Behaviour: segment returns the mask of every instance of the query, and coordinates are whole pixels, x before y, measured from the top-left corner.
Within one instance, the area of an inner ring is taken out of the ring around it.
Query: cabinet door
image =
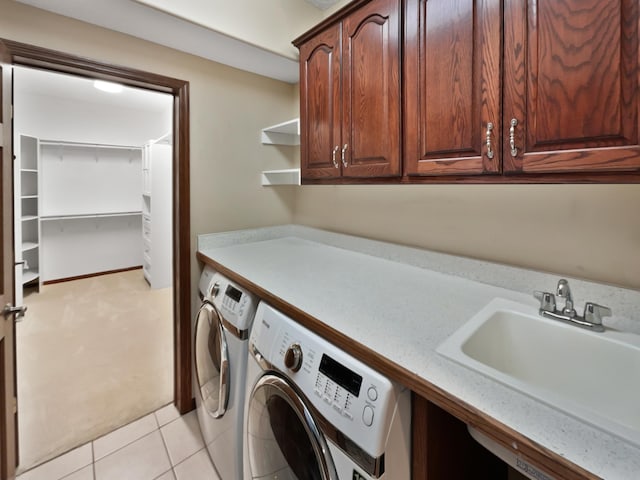
[[[340,51],[341,31],[339,23],[300,46],[301,144],[301,177],[311,179],[340,177],[341,172],[339,161],[341,144],[340,65]]]
[[[341,156],[344,160],[342,173],[344,177],[371,177],[400,176],[401,170],[400,34],[400,8],[398,0],[373,0],[355,11],[343,20],[343,42],[342,65],[343,91],[343,122]]]
[[[639,33],[638,0],[511,0],[505,3],[504,53],[505,57],[504,140],[504,172],[544,173],[624,171],[640,169],[640,154],[638,128],[639,93],[638,46]],[[517,120],[510,135],[511,119]]]
[[[500,172],[500,142],[501,122],[499,110],[501,98],[501,0],[408,0],[405,23],[405,170],[408,175],[445,175],[478,174]]]

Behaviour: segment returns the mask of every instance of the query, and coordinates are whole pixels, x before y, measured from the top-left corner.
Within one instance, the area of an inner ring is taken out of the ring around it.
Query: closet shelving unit
[[[130,247],[123,246],[119,239],[123,235],[139,234],[142,214],[139,201],[142,146],[41,139],[39,143],[40,190],[38,211],[39,215],[41,252],[41,281],[70,278],[140,265],[140,253],[134,244]]]
[[[171,286],[173,277],[172,262],[172,138],[170,133],[158,139],[147,142],[143,147],[142,166],[142,224],[143,272],[146,279],[152,288],[165,288]]]
[[[16,220],[15,224],[16,244],[15,256],[16,260],[16,294],[18,303],[22,303],[22,291],[24,286],[33,286],[38,290],[40,286],[40,249],[39,196],[40,187],[39,170],[39,140],[35,137],[24,135],[19,135],[19,143],[16,159],[16,169],[18,177],[15,182],[16,196],[15,206]]]
[[[296,146],[300,146],[300,120],[298,118],[264,128],[261,132],[261,144]],[[295,169],[287,169],[267,170],[262,172],[261,177],[261,183],[263,186],[282,185],[300,185],[300,168]]]

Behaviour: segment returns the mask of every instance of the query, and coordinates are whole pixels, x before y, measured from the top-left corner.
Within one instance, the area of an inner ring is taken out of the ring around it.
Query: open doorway
[[[2,130],[0,149],[3,159],[2,184],[2,220],[3,280],[0,291],[4,303],[8,303],[5,326],[1,340],[3,348],[1,353],[0,384],[3,393],[0,403],[0,438],[0,477],[4,479],[13,478],[18,460],[17,441],[19,430],[17,423],[17,406],[15,385],[14,313],[22,311],[20,306],[10,307],[15,304],[13,273],[14,269],[13,232],[14,234],[12,182],[13,129],[12,120],[12,66],[28,66],[57,72],[74,74],[93,79],[101,79],[173,95],[173,150],[172,155],[173,177],[173,263],[174,404],[180,413],[185,413],[194,408],[191,383],[191,307],[190,270],[191,256],[189,166],[189,83],[183,80],[68,54],[0,38],[0,71],[2,78],[0,93]]]
[[[21,469],[27,469],[86,442],[159,408],[173,400],[172,215],[172,127],[173,95],[111,84],[105,85],[119,91],[104,92],[90,79],[16,66],[14,70],[14,110],[16,274],[16,300],[19,304],[23,285],[27,314],[16,330],[19,444]]]

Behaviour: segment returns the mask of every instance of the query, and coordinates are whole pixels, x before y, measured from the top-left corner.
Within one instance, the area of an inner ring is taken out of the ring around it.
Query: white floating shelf
[[[268,127],[262,129],[261,142],[264,144],[295,145],[300,145],[300,122],[298,118],[292,120]]]
[[[300,185],[300,169],[283,169],[281,170],[277,170],[263,171],[261,177],[261,182],[263,186],[282,185]]]

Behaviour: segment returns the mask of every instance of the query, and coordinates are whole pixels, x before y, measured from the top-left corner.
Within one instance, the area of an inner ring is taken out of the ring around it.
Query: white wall
[[[297,49],[290,44],[294,38],[322,20],[323,12],[310,4],[302,0],[232,0],[182,0],[178,3],[174,0],[138,0],[139,2],[211,29],[226,35],[292,59],[297,59]]]
[[[42,139],[111,144],[142,146],[146,141],[157,138],[171,130],[172,114],[172,102],[169,96],[166,111],[161,113],[93,103],[89,100],[81,101],[51,97],[17,90],[14,96],[14,131],[21,133],[31,135]],[[20,70],[17,69],[14,82],[20,83]]]
[[[119,217],[79,220],[73,219],[44,221],[41,225],[41,231],[44,240],[41,245],[42,254],[41,276],[44,281],[80,276],[95,272],[101,272],[141,265],[141,216],[135,217]]]
[[[141,211],[142,175],[141,149],[109,149],[41,144],[40,169],[40,197],[41,203],[40,216],[91,214]]]

